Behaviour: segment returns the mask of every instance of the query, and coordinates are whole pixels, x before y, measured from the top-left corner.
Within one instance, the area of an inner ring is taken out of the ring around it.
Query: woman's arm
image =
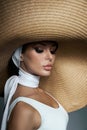
[[[39,128],[41,121],[41,119],[39,113],[31,106],[23,102],[18,102],[14,108],[10,116],[7,127],[7,130],[37,130]]]

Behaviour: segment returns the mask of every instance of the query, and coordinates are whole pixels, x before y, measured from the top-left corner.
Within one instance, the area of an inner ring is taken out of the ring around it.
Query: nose
[[[50,51],[51,50],[47,50],[46,53],[46,59],[50,61],[52,61],[53,57],[53,56]]]

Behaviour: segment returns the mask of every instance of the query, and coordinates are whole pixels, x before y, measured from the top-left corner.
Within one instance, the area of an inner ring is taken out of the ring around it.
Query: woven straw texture
[[[87,1],[85,0],[77,0],[79,1],[73,0],[27,0],[0,0],[0,94],[2,93],[4,86],[5,81],[8,77],[6,68],[7,66],[8,60],[15,49],[16,48],[21,45],[27,42],[43,40],[57,40],[59,43],[59,47],[58,52],[53,71],[52,70],[52,74],[48,79],[47,77],[42,79],[40,85],[42,88],[48,91],[57,98],[60,103],[68,110],[66,111],[73,111],[83,107],[87,104],[87,50],[87,15]]]

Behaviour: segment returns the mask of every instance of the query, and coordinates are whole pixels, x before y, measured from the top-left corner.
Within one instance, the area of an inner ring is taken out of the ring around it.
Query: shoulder
[[[18,127],[23,127],[21,128],[28,126],[29,129],[29,127],[34,128],[39,128],[39,127],[41,123],[41,118],[39,112],[30,105],[21,101],[17,103],[12,111],[12,112],[9,119],[9,123],[13,123],[11,124],[17,125],[18,123]],[[22,126],[19,126],[20,125]]]

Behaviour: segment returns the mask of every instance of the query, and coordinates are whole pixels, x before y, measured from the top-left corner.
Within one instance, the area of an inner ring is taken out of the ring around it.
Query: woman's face
[[[37,44],[29,45],[24,53],[21,54],[21,68],[30,73],[35,74],[33,75],[45,76],[49,76],[51,72],[55,59],[56,50],[56,46],[53,45],[55,44],[40,43],[42,44],[38,43]]]

